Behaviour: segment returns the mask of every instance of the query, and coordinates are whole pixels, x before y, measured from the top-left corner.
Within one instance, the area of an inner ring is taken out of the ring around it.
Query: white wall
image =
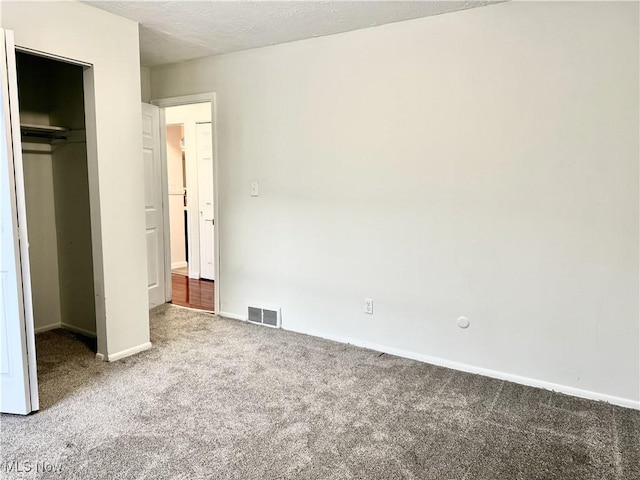
[[[90,182],[92,194],[92,217],[99,220],[92,224],[94,251],[94,260],[97,271],[96,300],[98,307],[98,352],[108,358],[127,354],[148,346],[149,336],[144,207],[142,186],[143,180],[140,95],[141,91],[138,28],[136,23],[77,2],[1,2],[2,27],[15,31],[16,45],[92,64],[94,68],[84,76],[93,74],[96,101],[84,106],[87,110]]]
[[[29,237],[34,325],[35,330],[41,330],[60,327],[61,323],[60,288],[59,283],[58,249],[56,233],[56,218],[51,145],[36,143],[23,143],[23,158],[25,191]]]
[[[141,66],[140,69],[141,94],[141,98],[142,102],[146,103],[150,103],[151,99],[151,93],[150,72],[150,68],[148,67]]]
[[[96,317],[95,294],[93,282],[94,276],[92,261],[91,226],[86,143],[69,141],[56,145],[53,149],[53,181],[55,201],[61,316],[62,326],[90,336],[96,335]]]
[[[217,91],[219,175],[222,311],[244,316],[248,300],[281,305],[284,328],[331,337],[522,381],[638,407],[639,377],[638,4],[605,2],[510,2],[492,6],[152,69],[153,98]],[[374,298],[374,316],[362,314],[364,297]],[[460,314],[470,318],[471,327],[464,331],[455,325]],[[248,185],[259,179],[261,196],[251,199]]]
[[[188,248],[189,253],[188,266],[189,278],[200,278],[200,239],[198,193],[197,145],[196,122],[211,122],[211,107],[210,102],[169,107],[165,108],[165,121],[166,125],[175,124],[182,124],[184,128],[184,134],[187,194],[188,226],[189,231]],[[153,98],[162,98],[157,96]]]

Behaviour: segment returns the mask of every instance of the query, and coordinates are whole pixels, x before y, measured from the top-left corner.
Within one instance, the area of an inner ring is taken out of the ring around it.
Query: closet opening
[[[17,50],[16,57],[24,178],[34,324],[36,334],[36,353],[43,345],[60,350],[60,364],[64,363],[73,349],[89,349],[94,353],[98,353],[94,255],[92,238],[92,213],[90,198],[97,198],[97,192],[91,194],[86,131],[85,83],[92,75],[86,76],[87,67]],[[45,374],[61,365],[39,365],[39,374]]]

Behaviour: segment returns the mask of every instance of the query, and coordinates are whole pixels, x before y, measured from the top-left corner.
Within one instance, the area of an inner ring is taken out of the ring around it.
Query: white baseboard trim
[[[121,359],[152,348],[151,342],[147,342],[140,345],[111,354],[107,354],[107,361],[111,362],[112,361],[116,361]],[[102,355],[103,360],[105,355]]]
[[[61,328],[81,334],[87,337],[94,338],[96,338],[96,332],[94,332],[81,328],[70,325],[63,322],[62,324],[61,322]]]
[[[105,361],[105,355],[101,353],[96,353],[96,359],[99,361]]]
[[[34,330],[35,334],[56,329],[63,329],[75,332],[91,338],[96,338],[96,333],[82,328],[76,327],[72,325],[63,322],[61,323],[55,323],[42,326],[39,327]]]
[[[540,388],[569,395],[586,399],[606,402],[611,404],[633,409],[640,410],[640,401],[613,396],[601,393],[558,384],[550,382],[470,365],[401,349],[376,344],[369,342],[319,332],[291,329],[283,325],[283,329],[299,333],[318,337],[334,341],[410,359],[469,373],[471,373],[524,385]],[[220,316],[240,319],[240,316],[225,313]]]
[[[181,268],[188,267],[188,263],[186,261],[183,261],[179,262],[171,263],[171,269]]]
[[[60,323],[54,323],[42,326],[41,326],[34,329],[34,332],[37,334],[43,332],[52,330],[62,328],[62,324]]]
[[[221,317],[229,318],[230,319],[243,321],[247,321],[247,317],[245,316],[232,313],[228,312],[220,312],[216,314]]]
[[[209,314],[214,315],[214,312],[211,310],[195,309],[197,308],[188,307],[181,305],[175,304],[171,304],[172,307],[174,307],[195,312]]]

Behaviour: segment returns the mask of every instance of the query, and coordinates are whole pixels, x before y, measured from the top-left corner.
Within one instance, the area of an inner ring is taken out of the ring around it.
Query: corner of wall
[[[151,72],[150,68],[141,65],[140,68],[141,97],[141,101],[145,103],[150,103],[152,98],[151,93]]]

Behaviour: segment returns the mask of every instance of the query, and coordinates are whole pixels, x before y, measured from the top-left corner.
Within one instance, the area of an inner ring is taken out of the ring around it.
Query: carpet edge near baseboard
[[[476,366],[397,348],[377,344],[370,342],[315,331],[290,329],[283,325],[284,330],[334,341],[384,353],[464,372],[481,375],[487,377],[551,391],[589,400],[599,401],[640,411],[640,401],[593,391],[578,388],[537,379]]]

